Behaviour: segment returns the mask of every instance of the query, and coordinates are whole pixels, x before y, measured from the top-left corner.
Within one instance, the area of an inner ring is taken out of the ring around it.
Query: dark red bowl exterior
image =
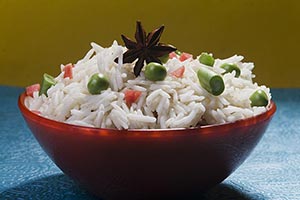
[[[58,167],[66,174],[78,182],[89,191],[105,199],[138,199],[172,197],[182,197],[186,198],[190,195],[196,195],[223,181],[227,177],[244,161],[259,141],[266,129],[276,109],[275,103],[272,101],[267,112],[252,118],[222,125],[205,126],[193,129],[135,130],[118,130],[90,128],[66,124],[44,118],[28,110],[24,104],[25,93],[19,97],[18,105],[30,129],[44,150]]]

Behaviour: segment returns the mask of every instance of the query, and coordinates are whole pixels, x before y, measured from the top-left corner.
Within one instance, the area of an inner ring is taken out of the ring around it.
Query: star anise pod
[[[164,29],[164,26],[160,26],[160,27],[151,32],[146,36],[146,33],[142,26],[140,21],[137,21],[136,27],[136,31],[135,36],[136,42],[123,35],[121,35],[123,41],[128,50],[123,54],[123,63],[131,63],[137,59],[138,59],[134,67],[134,72],[135,76],[138,76],[144,66],[145,60],[147,64],[151,62],[161,63],[161,60],[158,58],[177,50],[176,48],[170,45],[159,43],[160,38]],[[117,59],[114,61],[117,62]]]

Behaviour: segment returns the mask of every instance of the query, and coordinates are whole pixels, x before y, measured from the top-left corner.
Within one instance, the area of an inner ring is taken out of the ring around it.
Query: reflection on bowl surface
[[[78,182],[89,191],[105,199],[135,199],[177,197],[186,199],[189,195],[195,196],[221,182],[227,177],[247,158],[262,136],[276,110],[275,102],[271,102],[268,111],[258,116],[228,124],[204,126],[198,128],[186,129],[140,130],[117,130],[81,127],[51,120],[32,113],[24,105],[25,93],[19,96],[18,105],[30,129],[44,150],[58,167],[66,174]]]

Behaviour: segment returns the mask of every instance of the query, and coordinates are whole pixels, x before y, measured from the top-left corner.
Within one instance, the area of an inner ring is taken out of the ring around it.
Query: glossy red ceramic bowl
[[[138,130],[118,130],[82,127],[63,123],[44,118],[29,111],[24,104],[25,93],[19,97],[18,105],[30,129],[44,150],[58,167],[67,175],[78,182],[90,192],[105,199],[158,199],[169,197],[182,197],[186,199],[190,196],[195,196],[221,182],[233,172],[247,157],[259,141],[266,129],[276,109],[275,103],[271,102],[267,112],[251,118],[221,125],[213,125],[190,129]]]

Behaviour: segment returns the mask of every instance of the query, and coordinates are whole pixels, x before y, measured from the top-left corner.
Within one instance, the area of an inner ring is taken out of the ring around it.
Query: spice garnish
[[[148,64],[151,62],[155,62],[161,64],[161,60],[158,58],[177,50],[176,48],[170,45],[159,43],[160,38],[164,29],[163,25],[151,32],[146,36],[146,33],[142,26],[141,22],[137,20],[136,27],[136,31],[135,36],[136,42],[125,36],[121,35],[123,41],[128,50],[123,54],[123,63],[131,63],[137,59],[139,60],[135,64],[134,68],[134,72],[135,76],[138,76],[144,66],[144,60]],[[117,59],[114,61],[117,62]]]

